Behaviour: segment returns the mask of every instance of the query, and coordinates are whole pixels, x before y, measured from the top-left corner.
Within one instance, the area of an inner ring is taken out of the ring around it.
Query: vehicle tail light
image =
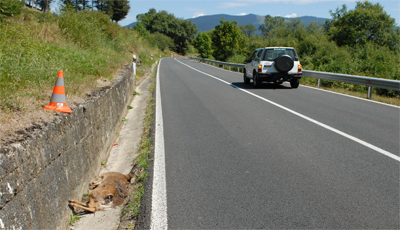
[[[258,72],[262,72],[262,65],[259,65],[258,68]]]
[[[299,64],[298,67],[298,73],[301,73],[302,71],[302,65]]]

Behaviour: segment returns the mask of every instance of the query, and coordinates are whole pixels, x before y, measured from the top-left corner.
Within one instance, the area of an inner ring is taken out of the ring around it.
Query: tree
[[[45,13],[49,11],[50,10],[49,7],[52,1],[53,3],[53,0],[40,0],[39,3],[40,8],[41,6],[41,11],[43,11]]]
[[[152,35],[157,44],[157,47],[162,51],[164,51],[166,49],[172,49],[174,46],[174,41],[169,37],[165,35],[158,32],[156,32],[152,34]]]
[[[185,54],[190,44],[193,40],[197,32],[197,28],[195,24],[190,21],[185,20],[176,18],[173,14],[169,14],[165,11],[156,12],[155,8],[151,8],[148,13],[142,14],[137,15],[138,24],[141,24],[140,29],[143,25],[149,33],[154,33],[158,32],[167,36],[173,39],[175,45],[173,50],[181,54]]]
[[[198,36],[194,39],[193,44],[193,46],[197,49],[199,53],[201,58],[208,58],[211,56],[212,48],[212,42],[211,38],[208,34],[207,32],[199,32]]]
[[[113,1],[103,0],[94,0],[92,4],[94,5],[91,7],[97,7],[95,8],[99,11],[105,12],[104,13],[109,15],[112,14],[112,5]]]
[[[125,18],[128,13],[130,9],[129,2],[128,0],[92,0],[92,7],[94,7],[99,11],[101,11],[110,16],[111,20],[118,22],[119,21]],[[84,0],[78,0],[81,1],[86,1]]]
[[[112,10],[112,15],[110,15],[112,20],[116,22],[117,22],[125,18],[128,13],[130,9],[129,2],[128,0],[115,0],[113,1]]]
[[[87,8],[91,8],[89,5],[89,0],[79,0],[81,1],[82,9],[82,10],[86,10]]]
[[[240,54],[244,53],[244,48],[246,44],[246,37],[238,26],[237,22],[235,21],[230,22],[222,18],[219,25],[217,25],[212,33],[212,39],[214,52],[213,53],[214,58],[221,61],[227,61],[228,58],[236,54]]]
[[[142,36],[148,38],[150,34],[150,33],[146,28],[144,24],[140,22],[137,22],[137,24],[133,26],[133,30],[134,29]]]
[[[285,23],[285,19],[282,17],[276,16],[278,17],[273,17],[269,15],[266,15],[264,20],[264,24],[259,27],[259,30],[261,30],[262,36],[267,37],[276,35],[276,32],[273,31],[277,28],[283,27],[284,23]]]
[[[377,45],[390,47],[392,49],[398,49],[399,43],[399,38],[396,27],[395,20],[388,15],[383,9],[383,8],[379,3],[373,4],[367,1],[363,2],[357,2],[354,10],[348,11],[346,5],[343,5],[341,9],[338,9],[334,12],[330,12],[332,16],[332,21],[325,26],[331,39],[335,41],[340,46],[351,46],[364,45],[368,42],[372,42]]]
[[[249,24],[247,25],[241,25],[240,28],[245,35],[249,38],[252,38],[257,30],[254,26],[255,25]]]
[[[80,0],[62,0],[63,7],[64,9],[67,8],[71,8],[75,10],[77,12],[82,10],[82,6],[79,4],[81,3]]]

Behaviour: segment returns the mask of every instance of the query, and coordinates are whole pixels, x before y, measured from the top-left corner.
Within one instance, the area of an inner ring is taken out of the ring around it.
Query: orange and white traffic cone
[[[57,79],[49,105],[44,107],[45,110],[54,110],[57,112],[70,113],[72,112],[70,108],[68,107],[67,106],[65,92],[64,82],[63,75],[63,71],[60,70],[58,74],[58,75]]]

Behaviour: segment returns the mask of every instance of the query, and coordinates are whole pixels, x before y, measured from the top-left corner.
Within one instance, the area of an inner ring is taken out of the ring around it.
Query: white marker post
[[[133,76],[136,76],[136,61],[137,59],[135,54],[133,54]]]

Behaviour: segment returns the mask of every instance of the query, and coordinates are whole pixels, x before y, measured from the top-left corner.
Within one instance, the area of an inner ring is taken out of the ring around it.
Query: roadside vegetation
[[[197,28],[195,24],[190,21],[177,18],[172,14],[170,14],[166,11],[161,11],[157,12],[156,9],[152,8],[146,13],[137,15],[137,23],[134,27],[142,36],[148,39],[152,44],[156,44],[162,50],[169,49],[178,53],[184,55],[188,52],[192,52],[192,46],[191,44],[197,32]]]
[[[100,78],[111,79],[117,70],[122,68],[122,65],[131,62],[133,52],[143,59],[143,64],[150,64],[146,56],[159,51],[134,31],[119,26],[115,23],[111,22],[109,17],[103,13],[94,11],[62,11],[58,16],[48,13],[44,14],[33,9],[23,7],[19,15],[3,18],[0,25],[0,112],[10,112],[21,111],[29,107],[40,107],[49,101],[58,71],[63,69],[67,95],[84,96],[86,91],[96,89],[96,80]]]
[[[256,35],[257,28],[250,25],[240,27],[234,22],[230,22],[222,19],[216,29],[206,32],[200,32],[193,43],[200,57],[235,63],[242,63],[251,55],[255,48],[270,46],[287,46],[296,48],[304,69],[390,79],[400,80],[400,33],[400,29],[393,18],[388,15],[379,3],[373,4],[365,0],[365,2],[357,2],[355,9],[348,10],[345,4],[331,13],[332,19],[323,24],[312,23],[306,26],[298,18],[287,21],[281,17],[265,16],[264,24],[259,29],[262,35]],[[344,89],[346,91],[361,92],[366,94],[368,87],[340,82],[324,80],[321,85],[326,88]],[[377,95],[396,99],[398,106],[399,96],[399,91],[374,88],[374,93]],[[317,79],[303,77],[302,84],[317,86]]]
[[[154,147],[153,145],[154,141],[151,135],[152,125],[154,118],[154,112],[155,104],[154,91],[156,83],[155,78],[157,68],[155,67],[155,71],[152,77],[152,82],[149,88],[150,94],[147,105],[145,117],[143,123],[143,132],[141,140],[139,144],[138,151],[139,155],[136,160],[136,161],[141,169],[141,173],[138,177],[134,188],[132,194],[128,197],[125,205],[122,211],[121,216],[121,221],[118,229],[134,229],[136,223],[137,217],[139,213],[141,204],[141,198],[144,194],[144,182],[147,177],[147,169],[149,164],[153,159],[149,158],[152,152]]]

